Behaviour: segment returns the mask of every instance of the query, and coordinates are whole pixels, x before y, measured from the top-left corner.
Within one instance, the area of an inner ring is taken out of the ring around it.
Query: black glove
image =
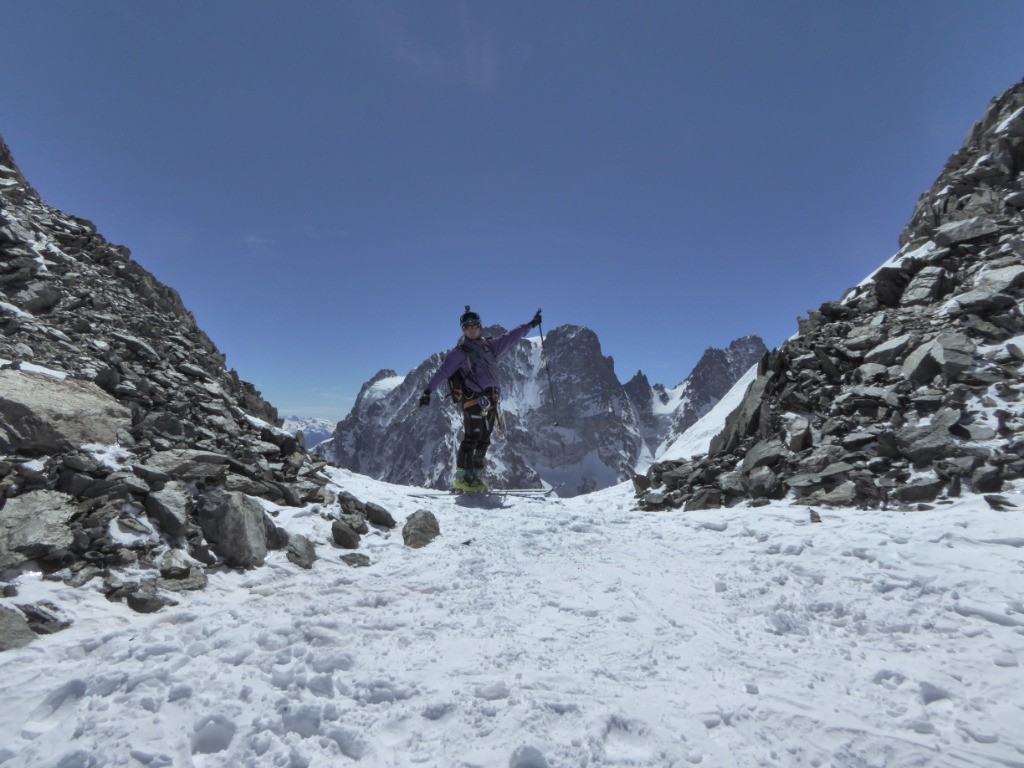
[[[539,308],[534,316],[530,321],[529,325],[534,328],[540,325],[542,321],[541,316],[541,311]]]
[[[421,396],[419,400],[419,406],[422,407],[429,405],[430,401],[430,390],[425,390]]]

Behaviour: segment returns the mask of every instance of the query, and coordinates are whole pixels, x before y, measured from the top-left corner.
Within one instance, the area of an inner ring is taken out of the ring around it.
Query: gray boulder
[[[1006,292],[1024,285],[1024,266],[1018,265],[1012,265],[1004,267],[987,270],[980,275],[979,287],[984,287],[994,291]]]
[[[788,453],[786,447],[776,439],[770,439],[759,442],[750,449],[745,456],[741,468],[743,473],[747,474],[760,467],[772,467]]]
[[[360,535],[352,526],[340,520],[337,520],[332,523],[332,537],[335,543],[339,546],[346,549],[357,549],[360,541]]]
[[[950,222],[941,226],[936,229],[934,238],[936,243],[942,246],[946,246],[969,241],[992,235],[1000,231],[997,223],[987,218],[981,216],[963,220]]]
[[[225,477],[227,471],[228,457],[220,453],[191,449],[173,449],[155,453],[147,462],[146,467],[151,470],[187,481],[201,481],[208,482]]]
[[[935,477],[928,479],[920,479],[897,487],[891,491],[890,497],[902,503],[917,503],[934,501],[945,486],[945,482]]]
[[[227,492],[216,490],[201,497],[198,507],[198,519],[204,535],[218,556],[222,557],[229,565],[237,567],[251,567],[263,564],[268,550],[263,507],[257,500],[238,492]]]
[[[791,452],[798,453],[813,446],[813,433],[808,418],[797,416],[787,425],[788,439],[788,447]]]
[[[780,488],[780,483],[776,474],[767,466],[759,466],[748,474],[746,478],[747,490],[751,498],[755,499],[773,497]]]
[[[191,494],[187,486],[182,481],[173,481],[166,484],[162,490],[150,493],[146,499],[146,511],[157,520],[164,531],[170,535],[179,538],[185,536],[187,527],[189,508],[191,504]]]
[[[865,362],[887,366],[893,365],[903,359],[914,338],[912,334],[903,334],[887,341],[870,350],[865,356]]]
[[[72,498],[58,491],[36,490],[8,500],[0,513],[0,571],[13,567],[32,559],[42,558],[55,551],[66,549],[74,543],[74,536],[68,525],[77,508]]]
[[[929,421],[923,425],[907,426],[896,432],[896,443],[901,454],[916,464],[925,464],[937,459],[952,456],[955,452],[955,439],[950,432],[950,428],[957,424],[960,418],[960,410],[952,408],[943,408],[931,417]]]
[[[716,488],[700,488],[685,502],[684,511],[696,511],[714,509],[722,507],[722,497],[720,491]]]
[[[966,335],[960,332],[947,332],[941,334],[936,338],[921,345],[908,355],[902,366],[903,375],[918,385],[924,384],[932,380],[936,375],[941,375],[948,382],[955,381],[958,376],[971,367],[976,346]]]
[[[406,545],[412,548],[420,548],[425,546],[440,535],[439,523],[433,514],[425,510],[418,510],[407,518],[402,530],[403,540]]]
[[[370,524],[389,529],[395,528],[397,524],[393,517],[387,510],[380,506],[371,502],[366,502],[365,507],[366,519]]]
[[[929,304],[948,293],[952,288],[952,275],[945,269],[935,266],[930,266],[922,269],[913,279],[901,297],[901,304],[906,305]]]
[[[27,620],[21,612],[0,606],[0,652],[24,646],[33,641],[37,637],[31,629]]]
[[[289,538],[286,555],[289,561],[296,564],[305,569],[311,569],[313,564],[317,558],[315,548],[308,538],[300,534],[292,534]]]
[[[71,379],[62,380],[51,376],[11,370],[0,370],[0,447],[9,451],[36,454],[69,451],[87,443],[114,444],[118,438],[118,430],[127,429],[131,423],[131,412],[93,383]]]

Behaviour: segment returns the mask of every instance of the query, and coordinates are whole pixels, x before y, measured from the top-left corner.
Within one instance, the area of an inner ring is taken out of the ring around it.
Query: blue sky
[[[796,330],[796,317],[841,294],[894,253],[913,207],[992,99],[1024,76],[1024,4],[1018,0],[698,1],[336,2],[65,0],[0,0],[4,33],[0,56],[0,130],[24,172],[49,204],[94,221],[108,240],[129,246],[135,259],[178,292],[234,368],[284,413],[341,417],[365,380],[384,367],[404,373],[458,337],[457,317],[468,302],[488,321],[514,326],[544,307],[546,330],[566,322],[594,328],[624,381],[642,368],[653,381],[676,385],[708,348],[754,332],[775,347]]]

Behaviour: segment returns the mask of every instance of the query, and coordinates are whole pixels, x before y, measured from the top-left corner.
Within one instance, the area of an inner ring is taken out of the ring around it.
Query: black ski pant
[[[491,434],[496,422],[495,408],[491,407],[485,412],[477,403],[463,410],[464,426],[464,435],[457,456],[456,468],[472,471],[484,469],[485,456],[490,445]]]

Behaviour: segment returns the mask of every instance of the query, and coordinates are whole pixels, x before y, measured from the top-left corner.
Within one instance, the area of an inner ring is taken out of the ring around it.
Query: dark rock
[[[775,472],[767,466],[760,466],[752,470],[747,476],[746,481],[747,490],[751,498],[772,498],[780,488],[780,482]]]
[[[351,549],[357,549],[359,545],[360,535],[350,526],[339,520],[332,523],[332,536],[335,543],[342,548]]]
[[[182,551],[178,550],[170,550],[162,557],[159,565],[161,577],[165,579],[183,579],[188,578],[193,568],[192,564]]]
[[[946,484],[940,478],[919,480],[899,486],[891,492],[890,497],[902,503],[927,502],[935,500]]]
[[[989,493],[1001,491],[1004,483],[999,468],[991,465],[984,465],[975,470],[971,476],[971,484],[974,490],[979,493]]]
[[[904,334],[888,340],[871,349],[865,356],[865,362],[885,366],[889,366],[902,361],[914,341],[914,334]]]
[[[348,565],[352,567],[369,567],[371,564],[369,557],[360,553],[352,553],[350,554],[342,555],[340,559]]]
[[[186,535],[189,518],[189,511],[192,504],[191,494],[186,484],[178,480],[165,484],[162,490],[152,492],[146,497],[145,506],[148,513],[156,519],[163,530],[173,537],[180,538]]]
[[[685,502],[684,511],[696,511],[720,508],[722,505],[722,497],[720,491],[716,488],[700,488]]]
[[[950,430],[960,419],[960,411],[952,408],[943,408],[924,425],[903,427],[895,436],[900,454],[917,464],[923,464],[953,455],[957,452]]]
[[[0,571],[17,566],[29,560],[47,557],[53,553],[66,550],[74,545],[75,537],[68,523],[78,510],[72,498],[61,492],[42,490],[36,490],[8,500],[0,511]]]
[[[0,605],[0,652],[24,646],[33,641],[36,637],[24,615],[18,611]]]
[[[402,530],[403,542],[411,548],[420,548],[425,546],[440,535],[439,523],[433,514],[425,510],[418,510],[407,518]]]
[[[991,508],[999,511],[1003,511],[1007,509],[1014,509],[1017,507],[1003,496],[998,495],[986,494],[984,498]]]
[[[286,549],[290,541],[290,534],[284,529],[276,525],[268,514],[264,514],[264,520],[268,549],[276,551]]]
[[[73,623],[68,619],[63,617],[59,608],[48,600],[37,603],[17,606],[25,617],[31,630],[37,634],[53,634],[68,628]]]
[[[787,448],[777,440],[770,439],[759,442],[748,451],[742,463],[742,472],[748,474],[758,467],[771,467],[778,463],[787,453]]]
[[[953,276],[946,270],[940,267],[935,266],[922,269],[913,279],[901,297],[901,305],[929,304],[948,294],[953,289]]]
[[[139,613],[153,613],[166,606],[177,604],[174,600],[166,596],[159,594],[155,582],[144,582],[129,590],[125,599],[129,608]]]
[[[294,534],[289,537],[287,548],[287,559],[305,569],[311,569],[313,564],[317,558],[314,545],[304,536],[300,534]]]
[[[984,217],[976,217],[969,219],[950,222],[937,228],[935,232],[935,242],[943,246],[948,246],[990,236],[999,232],[999,227],[997,223]]]
[[[365,504],[366,517],[369,523],[375,526],[391,529],[395,528],[397,524],[391,514],[385,508],[373,503],[369,502]]]
[[[233,567],[248,567],[263,565],[267,552],[267,539],[263,507],[259,502],[241,493],[229,493],[217,490],[201,496],[197,508],[198,521],[206,538],[212,545],[216,553]]]

